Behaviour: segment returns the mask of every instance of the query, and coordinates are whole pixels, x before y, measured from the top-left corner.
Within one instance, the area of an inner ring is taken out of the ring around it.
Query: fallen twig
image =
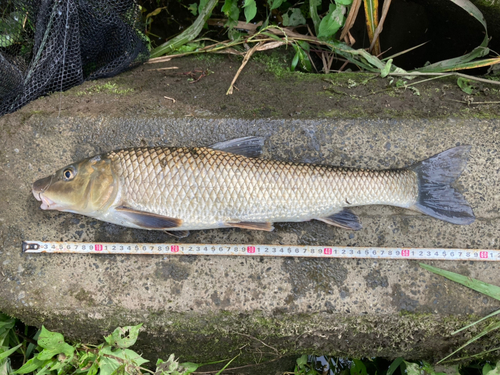
[[[171,97],[164,96],[164,98],[170,100],[174,103],[177,101],[173,98],[169,98]]]
[[[250,58],[257,49],[257,48],[263,44],[263,42],[260,42],[257,44],[249,50],[246,53],[241,65],[232,81],[228,90],[225,95],[231,95],[233,92],[233,86],[242,70],[249,60]]]

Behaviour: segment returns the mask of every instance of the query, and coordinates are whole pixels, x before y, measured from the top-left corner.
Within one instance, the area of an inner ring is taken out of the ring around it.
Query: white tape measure
[[[486,261],[500,261],[500,250],[458,249],[432,248],[394,248],[370,247],[309,246],[291,245],[290,246],[254,244],[195,244],[173,243],[156,244],[152,243],[101,243],[57,242],[23,241],[22,248],[24,253],[51,253],[104,254],[153,255],[211,255],[234,256],[263,256],[286,257],[343,258],[393,259],[432,260],[463,260]]]

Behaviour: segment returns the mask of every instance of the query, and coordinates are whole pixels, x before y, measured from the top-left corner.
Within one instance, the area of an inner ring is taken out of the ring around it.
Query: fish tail
[[[451,185],[460,175],[466,166],[469,153],[471,146],[458,146],[438,154],[430,158],[413,165],[408,168],[417,174],[419,191],[417,202],[412,208],[429,216],[455,224],[465,225],[470,224],[475,220],[474,213],[463,195],[454,189]]]

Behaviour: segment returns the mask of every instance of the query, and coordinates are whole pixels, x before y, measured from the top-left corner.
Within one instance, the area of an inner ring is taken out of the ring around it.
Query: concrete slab
[[[179,256],[175,257],[145,256],[21,255],[22,240],[154,242],[177,241],[162,233],[127,229],[74,214],[42,211],[30,191],[32,182],[71,162],[95,154],[119,148],[143,145],[196,146],[249,135],[264,136],[266,158],[371,168],[395,168],[409,165],[458,144],[472,144],[471,159],[457,186],[471,204],[478,220],[471,226],[455,226],[409,211],[388,207],[354,208],[365,228],[358,232],[345,231],[319,222],[275,224],[276,231],[269,233],[232,229],[196,231],[182,242],[221,243],[305,244],[359,246],[451,247],[499,249],[500,228],[498,183],[500,121],[497,117],[483,120],[462,116],[451,119],[444,118],[414,119],[390,119],[391,113],[383,112],[383,118],[346,119],[304,118],[263,118],[268,112],[249,112],[257,119],[222,118],[204,101],[200,105],[188,95],[175,112],[158,103],[146,108],[147,99],[169,93],[142,92],[134,85],[137,107],[121,100],[119,94],[87,93],[81,97],[78,87],[65,94],[40,99],[16,113],[0,117],[0,311],[19,317],[29,324],[42,325],[62,333],[70,339],[95,342],[118,326],[145,323],[137,347],[149,358],[165,357],[172,352],[186,360],[201,362],[231,357],[241,352],[239,363],[259,363],[307,353],[353,356],[377,356],[438,359],[471,337],[469,333],[451,336],[451,332],[475,318],[499,308],[500,303],[422,270],[415,261],[327,260]],[[500,265],[477,262],[428,262],[500,286]],[[488,337],[469,352],[484,349],[498,338]],[[178,78],[166,77],[168,89],[175,91]],[[421,104],[449,110],[428,98]],[[253,82],[242,74],[240,91]],[[244,96],[223,99],[227,102],[244,103]],[[321,107],[331,106],[330,101],[321,99]],[[127,88],[123,76],[115,81]],[[322,84],[308,82],[307,86],[320,88]]]
[[[9,116],[0,119],[3,126],[1,141],[0,220],[0,310],[20,317],[29,324],[43,324],[72,338],[94,341],[116,326],[145,322],[141,343],[148,357],[173,352],[185,358],[199,361],[226,357],[247,342],[243,361],[262,351],[262,360],[277,357],[275,353],[261,344],[258,338],[282,353],[293,354],[319,352],[342,355],[432,357],[447,353],[462,337],[450,337],[449,332],[472,318],[464,314],[482,315],[499,307],[499,303],[424,271],[413,261],[333,260],[311,260],[262,258],[202,257],[39,255],[21,255],[21,240],[158,242],[173,241],[166,234],[128,229],[72,214],[41,211],[30,191],[31,182],[74,160],[115,148],[142,145],[207,145],[223,140],[246,135],[260,135],[266,138],[265,157],[280,159],[375,168],[401,167],[455,145],[472,144],[471,160],[459,183],[478,219],[472,226],[456,226],[401,209],[382,207],[356,208],[365,228],[358,232],[349,232],[317,222],[276,225],[275,232],[267,233],[230,229],[195,232],[183,242],[226,243],[311,244],[483,248],[497,249],[500,230],[498,212],[500,197],[495,189],[500,163],[497,157],[499,120],[379,121],[339,120],[305,121],[216,119],[122,118],[46,118],[34,116],[22,124],[9,127]],[[431,262],[437,266],[500,285],[499,264],[465,262]]]

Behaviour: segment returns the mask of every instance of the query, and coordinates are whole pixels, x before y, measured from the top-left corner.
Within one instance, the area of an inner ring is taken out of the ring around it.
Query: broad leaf
[[[244,9],[245,18],[247,23],[248,23],[256,16],[257,10],[257,6],[255,0],[245,0]]]
[[[358,359],[353,359],[353,363],[351,366],[350,371],[350,375],[367,375],[367,371],[366,367],[362,361]]]
[[[113,358],[106,357],[102,357],[100,361],[99,372],[100,375],[111,375],[122,366],[125,367],[125,366],[115,359]]]
[[[466,79],[462,77],[460,77],[457,79],[457,83],[461,90],[469,95],[473,93],[473,89],[474,89],[469,80]]]
[[[41,347],[45,349],[37,357],[41,360],[45,360],[51,358],[51,357],[60,353],[64,353],[68,357],[73,355],[75,348],[69,344],[65,343],[63,335],[59,333],[49,331],[42,326],[42,330],[38,339],[38,343]]]
[[[139,333],[139,331],[143,324],[141,324],[134,326],[119,327],[115,329],[113,333],[105,338],[106,341],[109,345],[114,346],[121,348],[127,348],[135,344]]]
[[[268,3],[270,7],[270,10],[272,10],[280,7],[284,0],[269,0]]]
[[[286,26],[297,26],[306,24],[306,20],[302,14],[301,10],[297,8],[292,8],[290,12],[290,15],[288,15],[288,12],[282,16],[283,18],[283,25]]]
[[[343,25],[345,21],[344,15],[346,11],[346,7],[341,5],[335,6],[334,4],[330,4],[329,10],[327,14],[323,18],[320,23],[319,28],[318,35],[318,39],[323,40],[332,39],[337,32]]]
[[[137,353],[129,349],[118,349],[113,351],[111,347],[105,347],[100,351],[100,355],[101,354],[112,357],[116,357],[126,362],[132,362],[137,365],[141,365],[150,361],[143,358]]]

